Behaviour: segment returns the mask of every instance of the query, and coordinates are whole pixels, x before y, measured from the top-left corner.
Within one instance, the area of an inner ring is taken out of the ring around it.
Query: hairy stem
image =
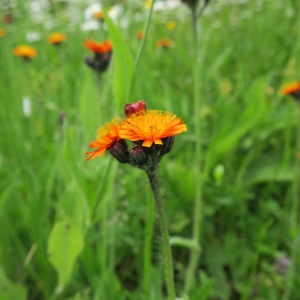
[[[161,196],[157,178],[157,166],[153,172],[147,172],[148,177],[150,181],[151,186],[154,196],[159,222],[162,238],[163,249],[164,253],[165,263],[166,281],[167,285],[168,297],[169,300],[175,300],[175,291],[173,271],[173,264],[171,250],[169,240],[169,235],[168,231],[166,218],[163,205],[163,201]]]

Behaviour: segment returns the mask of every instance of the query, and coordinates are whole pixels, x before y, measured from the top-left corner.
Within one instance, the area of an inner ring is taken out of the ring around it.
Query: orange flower
[[[298,92],[300,92],[300,82],[295,82],[291,83],[287,85],[281,90],[280,94],[283,95],[292,95]]]
[[[164,38],[164,39],[159,40],[155,43],[155,47],[158,48],[169,48],[171,44],[171,42],[168,38]]]
[[[4,37],[6,34],[4,29],[0,28],[0,37]]]
[[[13,50],[13,54],[14,54],[23,58],[30,59],[34,58],[37,54],[37,53],[36,49],[30,46],[26,45],[22,45],[15,47]]]
[[[65,34],[61,33],[54,33],[50,35],[47,40],[48,40],[48,42],[55,45],[59,45],[60,44],[66,40],[66,38]]]
[[[97,139],[96,141],[92,141],[89,145],[90,148],[97,148],[97,149],[93,151],[87,152],[85,153],[89,156],[84,160],[88,160],[93,159],[102,155],[107,149],[111,148],[114,144],[120,140],[119,133],[120,128],[122,120],[114,118],[109,122],[104,125],[97,130]]]
[[[136,34],[137,39],[142,39],[144,36],[144,31],[143,30],[139,30]]]
[[[99,54],[107,53],[112,51],[112,44],[110,41],[106,41],[101,43],[98,43],[93,40],[87,39],[83,45],[84,47],[93,52]]]
[[[99,12],[95,12],[93,15],[94,18],[101,21],[104,20],[104,15],[102,11],[97,11]]]
[[[120,130],[120,138],[129,140],[134,141],[138,141],[142,140],[143,142],[142,146],[146,147],[150,147],[153,143],[163,145],[162,139],[179,134],[188,130],[186,126],[181,119],[172,114],[168,112],[164,112],[156,110],[151,110],[147,112],[145,110],[144,113],[134,114],[127,118]]]

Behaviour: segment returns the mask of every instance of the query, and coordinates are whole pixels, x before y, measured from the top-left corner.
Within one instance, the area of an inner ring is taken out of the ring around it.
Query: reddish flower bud
[[[160,151],[161,155],[164,155],[170,152],[173,146],[175,139],[174,135],[169,137],[165,138],[162,139],[162,143],[164,143],[159,147],[161,147]]]
[[[110,153],[121,163],[129,163],[129,153],[127,149],[127,145],[125,141],[126,140],[118,140],[114,145],[109,148]]]
[[[136,102],[131,104],[125,104],[124,111],[125,115],[128,117],[132,115],[133,114],[137,114],[142,111],[145,111],[146,109],[146,104],[144,100],[140,100]]]
[[[147,161],[147,155],[145,151],[141,145],[134,145],[131,149],[130,151],[130,155],[132,163],[135,165],[144,165]]]

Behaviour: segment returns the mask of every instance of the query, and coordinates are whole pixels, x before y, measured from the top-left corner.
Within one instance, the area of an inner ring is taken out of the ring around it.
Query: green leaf
[[[233,149],[239,142],[242,137],[261,121],[266,112],[267,106],[263,91],[264,91],[265,82],[261,79],[258,79],[246,94],[245,97],[246,98],[245,102],[250,104],[241,115],[234,118],[232,118],[232,124],[222,131],[211,141],[210,146],[210,151],[207,151],[207,160],[210,167],[217,160],[223,155],[227,153]]]
[[[185,247],[195,251],[200,251],[201,249],[199,245],[196,240],[184,238],[179,236],[173,236],[175,237],[171,237],[169,241],[170,243],[170,245],[175,246],[173,245]]]
[[[3,270],[0,267],[0,299],[3,300],[26,300],[26,290],[22,285],[11,282],[6,276]]]
[[[91,70],[87,70],[84,74],[82,88],[80,92],[79,101],[79,110],[78,110],[83,127],[84,135],[87,140],[94,139],[96,135],[96,131],[101,123],[101,119],[100,110],[101,110],[100,103],[100,98],[97,92],[96,85],[97,84],[94,72],[89,71]]]
[[[103,8],[104,17],[109,31],[113,46],[113,84],[114,94],[116,99],[117,105],[117,110],[120,111],[127,100],[130,96],[131,91],[130,91],[133,78],[135,70],[133,60],[127,47],[118,29],[114,24],[108,15],[105,9]]]
[[[61,222],[56,222],[53,228],[49,238],[48,247],[48,254],[49,260],[57,271],[59,279],[59,285],[61,289],[66,285],[70,278],[74,264],[77,258],[83,247],[83,235],[79,229],[72,225]]]

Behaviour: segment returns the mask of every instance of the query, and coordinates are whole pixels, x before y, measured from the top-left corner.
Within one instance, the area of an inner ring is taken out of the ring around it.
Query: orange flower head
[[[146,147],[150,147],[153,143],[161,145],[163,144],[162,139],[174,136],[186,131],[187,131],[187,127],[180,118],[168,112],[164,112],[156,110],[150,110],[141,112],[132,115],[128,118],[126,120],[121,127],[120,132],[120,138],[129,140],[134,141],[143,141],[142,146]]]
[[[4,37],[6,34],[5,30],[1,28],[0,29],[0,37]]]
[[[61,33],[54,33],[50,35],[47,40],[48,40],[48,42],[55,45],[59,45],[66,40],[66,38],[65,34]]]
[[[93,15],[94,18],[100,21],[103,21],[104,19],[104,15],[102,11],[98,11],[97,13],[96,11]]]
[[[141,40],[144,36],[144,31],[143,30],[139,30],[136,34],[137,39]]]
[[[168,38],[164,38],[164,39],[159,40],[155,43],[155,47],[158,48],[165,48],[165,49],[170,47],[171,46],[171,42]]]
[[[90,148],[97,148],[97,149],[93,151],[87,152],[85,153],[89,156],[84,160],[90,160],[102,155],[106,150],[112,147],[119,141],[120,141],[119,131],[121,126],[122,120],[120,119],[114,118],[109,122],[104,125],[97,130],[97,139],[96,141],[92,141],[89,145]]]
[[[84,47],[93,52],[97,54],[104,54],[112,51],[112,43],[109,41],[105,41],[101,43],[98,43],[93,40],[87,39],[83,45]]]
[[[14,55],[19,56],[26,59],[31,59],[35,57],[36,57],[37,53],[36,49],[30,46],[26,45],[22,45],[15,47],[13,50],[13,54],[16,54]]]
[[[284,87],[280,92],[281,95],[291,95],[295,97],[296,99],[300,99],[300,82],[292,82]]]

